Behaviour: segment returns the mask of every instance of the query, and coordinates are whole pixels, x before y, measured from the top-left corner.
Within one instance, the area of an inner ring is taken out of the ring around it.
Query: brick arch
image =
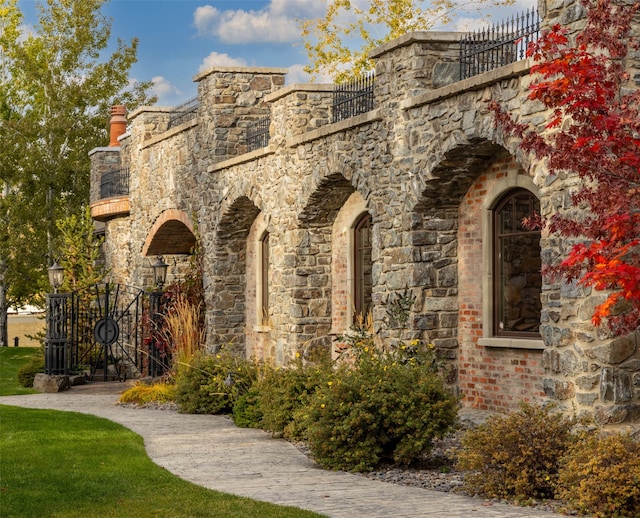
[[[196,244],[196,240],[194,226],[188,215],[183,211],[175,209],[169,209],[162,212],[154,222],[148,234],[142,249],[142,256],[181,254],[190,254]]]

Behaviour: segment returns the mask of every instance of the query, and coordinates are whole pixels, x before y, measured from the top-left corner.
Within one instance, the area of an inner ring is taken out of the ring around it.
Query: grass
[[[295,508],[273,505],[206,489],[180,479],[153,463],[145,452],[142,438],[124,427],[104,419],[79,413],[30,409],[0,405],[0,516],[7,518],[53,517],[58,518],[76,517],[91,518],[128,517],[151,518],[183,517],[250,518],[313,518],[321,515]],[[20,386],[17,380],[17,370],[39,352],[36,348],[4,348],[0,349],[0,395],[28,394],[35,391]]]
[[[0,473],[0,515],[4,517],[150,517],[217,517],[312,518],[320,515],[295,508],[278,506],[209,490],[181,480],[153,463],[146,454],[141,437],[122,426],[101,418],[70,412],[29,409],[0,405],[0,462],[2,466]]]
[[[23,387],[19,384],[17,377],[17,372],[22,366],[30,362],[32,358],[40,354],[40,348],[24,347],[0,347],[0,396],[9,395],[28,394],[36,392],[32,389]]]

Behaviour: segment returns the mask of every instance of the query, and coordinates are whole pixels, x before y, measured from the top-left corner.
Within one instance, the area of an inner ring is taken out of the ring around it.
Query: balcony
[[[128,215],[130,211],[129,198],[129,168],[121,168],[103,173],[100,182],[100,199],[96,202],[92,203],[90,208],[93,219],[100,221],[106,221],[114,218]]]

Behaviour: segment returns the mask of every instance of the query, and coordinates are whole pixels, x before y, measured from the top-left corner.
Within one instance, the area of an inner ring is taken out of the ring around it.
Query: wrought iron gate
[[[151,332],[160,312],[160,293],[148,294],[135,287],[107,283],[92,286],[84,290],[71,293],[51,294],[47,297],[47,328],[45,344],[45,370],[47,374],[62,374],[83,373],[89,380],[111,381],[149,375],[158,376],[166,371],[166,362],[158,348]]]

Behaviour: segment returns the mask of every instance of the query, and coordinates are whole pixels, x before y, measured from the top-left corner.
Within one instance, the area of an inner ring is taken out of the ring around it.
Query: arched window
[[[540,300],[542,281],[541,276],[540,231],[529,229],[523,226],[522,220],[540,210],[539,200],[530,192],[524,189],[515,189],[506,194],[493,209],[493,233],[494,281],[493,294],[494,336],[505,336],[539,337],[540,314],[541,304]]]
[[[268,320],[269,314],[269,276],[270,270],[269,266],[270,260],[269,237],[269,232],[265,231],[260,240],[260,248],[259,252],[260,256],[259,265],[260,263],[259,281],[260,295],[258,299],[260,306],[261,323],[265,325]]]
[[[371,215],[365,212],[356,222],[354,229],[354,284],[353,288],[354,306],[354,315],[360,314],[364,316],[371,309],[373,284],[372,279],[371,233],[372,225]]]

